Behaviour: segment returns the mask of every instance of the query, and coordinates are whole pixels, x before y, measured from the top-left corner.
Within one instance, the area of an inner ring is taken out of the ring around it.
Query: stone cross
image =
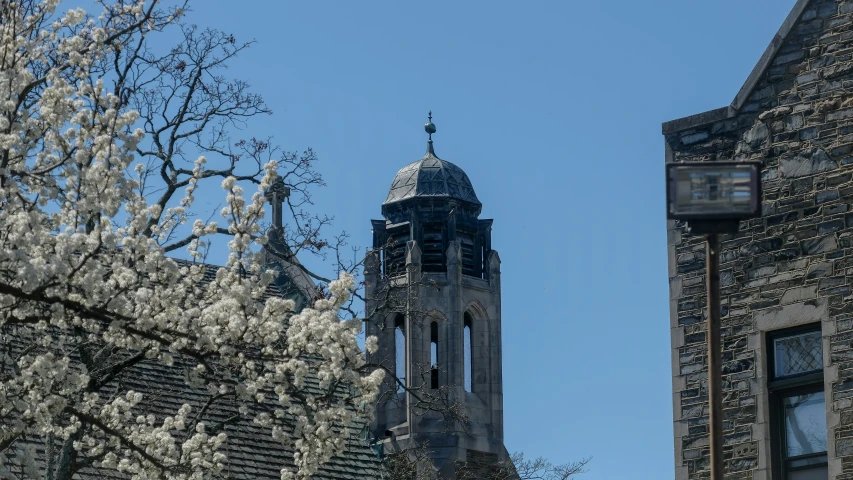
[[[283,226],[283,204],[285,200],[290,194],[290,188],[284,185],[283,179],[279,176],[270,187],[265,194],[266,199],[272,205],[272,226],[277,229],[281,229]]]

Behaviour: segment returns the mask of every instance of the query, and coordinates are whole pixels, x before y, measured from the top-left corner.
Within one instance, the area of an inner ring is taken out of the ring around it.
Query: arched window
[[[399,381],[397,391],[400,392],[404,391],[403,385],[407,385],[406,380],[406,349],[405,326],[405,318],[401,315],[397,315],[395,322],[395,327],[394,331],[395,339],[395,374]]]
[[[468,392],[472,392],[472,370],[472,319],[469,313],[464,314],[463,349],[464,379],[464,389]]]
[[[437,351],[438,341],[438,326],[437,322],[432,322],[430,328],[430,344],[431,388],[436,390],[439,386],[438,371],[439,373],[438,362],[438,355]]]

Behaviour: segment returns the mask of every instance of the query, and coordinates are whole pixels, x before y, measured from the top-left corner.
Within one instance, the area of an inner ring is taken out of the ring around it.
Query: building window
[[[431,322],[430,331],[430,374],[431,388],[436,390],[439,386],[439,380],[438,375],[439,371],[438,362],[438,326],[437,322]]]
[[[773,444],[773,462],[774,480],[828,480],[826,409],[823,374],[822,338],[819,324],[774,332],[768,335],[768,343],[770,374],[769,382],[771,423],[771,437]]]
[[[397,315],[395,322],[395,327],[394,331],[395,339],[395,375],[399,381],[397,389],[398,393],[404,391],[404,385],[406,385],[406,349],[405,326],[405,318],[401,315]]]
[[[446,272],[446,262],[444,232],[441,225],[424,225],[423,230],[422,255],[421,254],[422,268],[422,272]]]
[[[479,269],[475,259],[474,253],[476,248],[474,236],[465,232],[459,231],[457,233],[457,238],[460,242],[462,262],[462,271],[463,275],[480,277]]]
[[[387,236],[382,251],[382,263],[384,270],[384,274],[389,277],[403,274],[406,270],[406,258],[407,242],[410,240],[409,227],[406,223],[387,230]]]
[[[468,392],[472,392],[472,319],[469,313],[464,314],[463,349],[464,379],[464,389]]]

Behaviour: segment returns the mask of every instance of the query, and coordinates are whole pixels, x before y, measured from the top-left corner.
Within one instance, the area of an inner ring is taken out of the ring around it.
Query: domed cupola
[[[450,242],[457,240],[461,242],[463,261],[463,274],[482,278],[486,273],[484,262],[490,249],[490,237],[492,220],[479,220],[482,206],[467,175],[457,165],[437,157],[434,150],[432,136],[436,131],[430,111],[429,120],[424,127],[429,136],[427,150],[423,158],[405,166],[396,174],[386,199],[382,205],[382,213],[386,220],[374,220],[374,247],[383,250],[383,263],[387,274],[397,274],[403,271],[406,242],[414,240],[421,250],[425,272],[442,272],[446,270],[446,250]]]
[[[438,158],[434,150],[432,136],[436,131],[436,127],[431,121],[432,116],[430,111],[428,123],[424,127],[429,136],[426,154],[420,159],[407,165],[397,172],[386,199],[382,205],[382,213],[387,218],[416,204],[435,206],[459,205],[476,217],[481,212],[482,206],[466,173],[458,166],[448,161]]]
[[[448,200],[453,199],[471,204],[472,207],[477,206],[481,208],[481,204],[468,177],[462,169],[452,163],[437,157],[434,152],[432,141],[430,138],[426,155],[422,158],[402,168],[395,177],[387,197],[383,204],[383,211],[388,206],[395,203],[417,198],[427,198],[437,200],[443,199]]]

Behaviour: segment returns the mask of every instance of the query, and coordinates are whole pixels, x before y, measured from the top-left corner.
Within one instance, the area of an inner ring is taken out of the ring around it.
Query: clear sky
[[[423,156],[427,139],[422,127],[431,108],[434,113],[436,154],[466,170],[483,205],[482,218],[495,218],[493,244],[502,257],[505,441],[507,448],[563,462],[593,456],[584,480],[621,479],[670,479],[674,476],[668,294],[661,122],[728,105],[795,2],[791,0],[458,1],[324,1],[196,0],[192,22],[231,31],[239,39],[258,41],[228,72],[249,81],[276,113],[250,125],[247,135],[274,135],[277,143],[290,150],[316,149],[328,187],[316,193],[317,210],[336,216],[334,231],[346,230],[356,246],[367,247],[371,243],[370,218],[381,218],[379,209],[397,169]]]

